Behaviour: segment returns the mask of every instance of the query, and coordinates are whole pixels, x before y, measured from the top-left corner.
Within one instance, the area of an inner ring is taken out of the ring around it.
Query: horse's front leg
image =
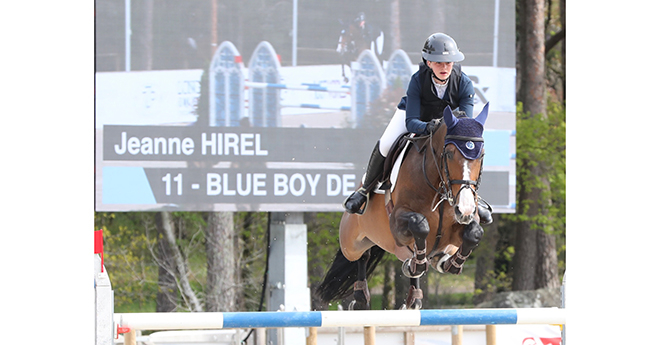
[[[422,305],[423,292],[420,287],[419,278],[429,269],[429,263],[426,254],[426,240],[430,231],[428,222],[425,216],[416,212],[395,212],[394,222],[391,226],[391,230],[396,240],[397,244],[407,246],[412,240],[414,251],[412,257],[405,260],[402,267],[403,274],[410,278],[410,286],[405,305],[401,308],[408,309],[421,309]]]
[[[416,212],[396,212],[393,225],[391,223],[391,230],[397,244],[403,246],[408,246],[412,240],[414,250],[412,258],[405,260],[402,268],[404,275],[410,278],[419,278],[428,270],[429,264],[426,254],[426,240],[430,231],[428,222],[425,216]]]
[[[473,249],[477,247],[482,237],[484,230],[475,220],[465,226],[463,234],[463,241],[454,255],[444,262],[442,266],[443,271],[455,274],[461,274],[465,262],[473,250]]]
[[[366,278],[367,274],[367,264],[370,257],[370,253],[371,249],[366,250],[358,261],[358,265],[357,280],[354,284],[354,294],[353,292],[354,299],[349,306],[349,310],[370,310],[370,295]]]

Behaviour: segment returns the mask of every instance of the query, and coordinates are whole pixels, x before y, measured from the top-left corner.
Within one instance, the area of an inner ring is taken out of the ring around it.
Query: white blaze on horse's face
[[[458,200],[458,204],[454,206],[457,208],[458,212],[455,211],[456,221],[461,224],[469,224],[473,220],[476,208],[475,199],[472,192],[472,188],[462,188],[460,192],[457,196]],[[462,165],[463,169],[463,180],[467,181],[471,180],[471,171],[469,165],[470,160],[464,160]]]

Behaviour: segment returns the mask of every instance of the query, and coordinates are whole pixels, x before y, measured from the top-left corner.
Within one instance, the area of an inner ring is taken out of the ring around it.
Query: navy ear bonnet
[[[448,129],[446,134],[445,145],[450,143],[456,146],[461,153],[466,159],[473,160],[478,159],[481,155],[484,146],[483,137],[484,126],[488,113],[488,104],[486,104],[480,114],[474,119],[466,117],[456,118],[452,113],[449,107],[445,108],[444,113],[444,119]]]

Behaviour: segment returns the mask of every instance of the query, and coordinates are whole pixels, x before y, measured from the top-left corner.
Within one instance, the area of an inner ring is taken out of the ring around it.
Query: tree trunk
[[[534,162],[521,162],[529,172],[528,178],[520,179],[519,208],[518,212],[523,212],[529,218],[518,223],[516,227],[515,254],[513,262],[514,267],[513,290],[530,290],[552,286],[558,281],[556,250],[554,236],[543,231],[544,222],[538,221],[540,215],[546,218],[551,196],[549,180],[545,178],[547,170],[544,161],[538,160]],[[519,18],[524,18],[520,23],[520,65],[521,85],[519,97],[523,104],[523,116],[546,118],[545,43],[544,16],[545,12],[545,0],[521,0]]]
[[[520,38],[520,64],[521,86],[519,97],[523,104],[523,111],[528,112],[533,116],[545,116],[546,112],[545,62],[545,33],[544,26],[545,0],[520,0],[520,28],[519,32]]]
[[[174,233],[174,229],[172,225],[171,216],[169,212],[158,212],[156,216],[157,227],[162,229],[165,243],[169,250],[176,269],[176,275],[178,278],[178,286],[184,301],[186,308],[192,311],[201,312],[202,308],[197,297],[191,287],[187,275],[187,267],[184,259],[176,243],[176,237]]]
[[[179,299],[179,295],[175,277],[176,266],[173,261],[173,255],[169,246],[167,240],[163,226],[162,217],[160,213],[156,213],[156,224],[158,236],[157,244],[158,266],[158,290],[156,300],[156,312],[175,312],[178,305]]]
[[[391,0],[390,9],[390,31],[389,35],[390,39],[390,48],[391,46],[390,54],[396,50],[401,48],[401,40],[400,17],[400,0]]]
[[[410,278],[405,277],[400,269],[401,265],[399,261],[397,261],[397,265],[395,265],[395,278],[394,282],[395,288],[395,295],[394,308],[398,309],[406,303],[406,299],[407,295],[410,285]]]
[[[561,98],[565,103],[566,87],[566,38],[563,39],[561,50],[562,48],[562,70],[563,74],[562,83],[562,93]],[[560,15],[562,27],[562,30],[566,31],[566,0],[560,0]]]
[[[537,260],[537,237],[538,230],[534,229],[534,225],[531,220],[518,222],[515,227],[515,254],[513,258],[513,277],[512,288],[514,291],[535,290],[536,259]],[[529,193],[521,192],[519,196],[520,200],[530,200],[529,208],[526,213],[530,216],[538,214],[539,198],[539,189]],[[525,190],[525,181],[518,181],[522,184],[520,188]],[[523,204],[517,202],[518,207],[523,207]]]
[[[396,309],[395,288],[395,283],[396,271],[395,263],[399,263],[394,261],[389,260],[384,263],[384,275],[382,305],[383,309],[392,310]]]
[[[211,30],[210,37],[211,35],[210,50],[210,54],[211,60],[215,52],[219,46],[218,41],[218,5],[217,0],[211,0],[211,14],[210,12],[211,20]]]
[[[555,237],[552,233],[548,233],[553,229],[545,229],[549,231],[539,231],[537,238],[537,253],[538,255],[537,270],[535,278],[535,289],[544,288],[556,288],[560,287],[560,283],[558,269],[558,260],[556,250],[556,241]]]
[[[493,213],[493,223],[485,227],[483,237],[475,251],[475,255],[478,257],[476,261],[476,269],[474,281],[474,285],[475,291],[482,291],[474,296],[474,303],[475,305],[488,300],[496,293],[496,289],[488,283],[493,277],[493,273],[495,269],[495,259],[499,237],[498,229],[499,215]]]
[[[206,311],[211,312],[224,312],[237,311],[236,304],[237,299],[236,288],[237,275],[235,257],[233,216],[233,212],[209,212],[207,220],[206,242],[207,262],[207,279],[206,302]]]

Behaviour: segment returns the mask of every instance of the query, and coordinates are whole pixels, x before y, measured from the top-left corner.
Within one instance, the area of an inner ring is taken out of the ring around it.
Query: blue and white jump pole
[[[450,309],[428,310],[389,310],[343,311],[273,312],[215,312],[193,313],[116,313],[113,320],[117,326],[137,330],[175,330],[204,329],[256,328],[317,327],[402,326],[465,325],[541,324],[565,324],[566,320],[565,309],[557,308],[514,308],[510,309]]]

